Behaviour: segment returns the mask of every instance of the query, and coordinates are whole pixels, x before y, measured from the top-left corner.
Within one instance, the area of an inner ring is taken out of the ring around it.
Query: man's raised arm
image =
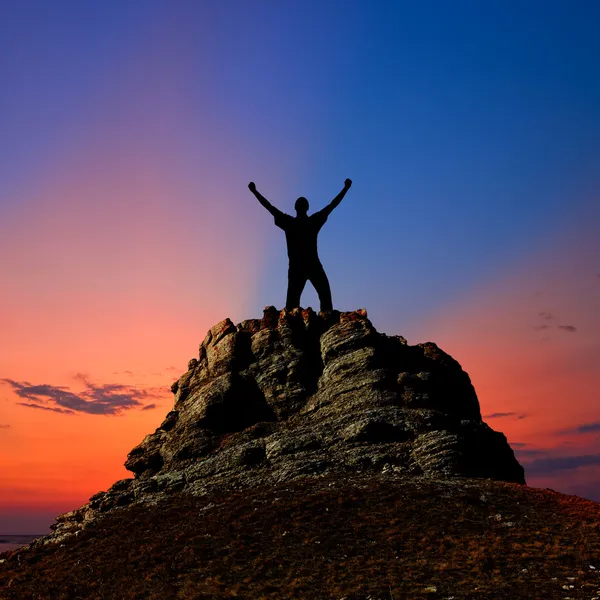
[[[352,181],[350,179],[346,179],[345,182],[344,187],[340,193],[332,200],[332,202],[319,212],[328,216],[341,202],[345,195],[352,185]]]
[[[265,208],[276,218],[281,216],[285,213],[283,213],[272,205],[268,200],[261,195],[258,191],[254,182],[250,182],[248,186],[250,190],[261,204]]]

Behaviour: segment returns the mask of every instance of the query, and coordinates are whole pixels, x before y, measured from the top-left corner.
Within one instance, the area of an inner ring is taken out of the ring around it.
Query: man
[[[286,237],[289,262],[286,308],[299,307],[301,295],[307,281],[311,282],[318,294],[322,311],[331,311],[333,307],[329,282],[318,256],[317,243],[318,233],[330,214],[340,203],[352,184],[351,179],[346,179],[344,187],[340,193],[324,209],[309,216],[308,214],[309,204],[307,199],[303,197],[298,198],[295,203],[296,217],[288,215],[279,210],[269,203],[257,190],[254,182],[250,182],[248,187],[262,205],[273,215],[276,225],[285,231]]]

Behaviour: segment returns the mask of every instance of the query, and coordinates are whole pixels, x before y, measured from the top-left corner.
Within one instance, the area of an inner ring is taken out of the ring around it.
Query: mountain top
[[[93,496],[86,505],[58,517],[53,533],[10,555],[0,567],[0,583],[20,592],[3,592],[6,598],[50,597],[55,598],[221,598],[229,597],[362,598],[462,595],[498,592],[494,597],[519,597],[512,584],[531,594],[532,582],[555,590],[562,575],[587,584],[594,579],[599,538],[600,511],[595,503],[525,487],[524,473],[505,437],[482,421],[478,399],[468,375],[454,359],[431,342],[410,346],[403,337],[379,333],[364,311],[318,313],[301,309],[279,311],[267,306],[262,317],[235,324],[227,318],[211,328],[185,373],[172,386],[175,403],[160,426],[129,453],[125,465],[134,475]]]
[[[473,477],[525,483],[523,472],[503,434],[494,431],[482,421],[478,400],[468,375],[455,360],[432,343],[410,346],[402,336],[390,336],[377,332],[364,311],[318,313],[301,309],[279,311],[267,306],[261,319],[246,320],[236,325],[227,318],[210,329],[201,345],[198,357],[189,360],[188,369],[173,385],[174,406],[160,426],[129,453],[125,465],[136,477],[116,482],[109,490],[95,495],[85,507],[58,517],[54,537],[74,534],[102,513],[134,503],[153,502],[170,493],[183,490],[200,497],[215,488],[223,492],[257,487],[271,487],[298,477],[336,474],[342,478],[357,472],[377,473],[391,471],[404,476]]]

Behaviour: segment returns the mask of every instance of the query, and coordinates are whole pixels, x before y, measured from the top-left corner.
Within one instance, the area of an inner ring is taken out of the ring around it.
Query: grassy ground
[[[178,494],[155,506],[135,506],[113,512],[64,545],[2,555],[0,567],[0,598],[4,600],[49,599],[158,600],[171,599],[192,600],[225,598],[386,600],[415,598],[446,599],[492,598],[499,599],[600,598],[600,505],[574,497],[512,484],[470,480],[440,482],[424,479],[407,480],[357,475],[354,479],[316,478],[285,484],[276,489],[244,491],[225,498],[214,496],[197,499]]]

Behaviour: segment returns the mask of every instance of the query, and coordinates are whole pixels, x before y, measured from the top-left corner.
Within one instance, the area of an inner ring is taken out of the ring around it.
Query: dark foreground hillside
[[[298,478],[275,487],[235,492],[226,498],[213,494],[201,498],[177,492],[153,505],[139,504],[113,510],[64,542],[3,554],[0,566],[0,598],[4,600],[53,599],[152,600],[166,599],[207,600],[212,598],[377,599],[424,598],[438,599],[498,598],[514,599],[553,598],[592,599],[600,596],[600,504],[578,498],[499,481],[464,479],[438,480],[423,477],[403,478],[384,473],[379,475],[366,474],[342,479],[330,475]]]

